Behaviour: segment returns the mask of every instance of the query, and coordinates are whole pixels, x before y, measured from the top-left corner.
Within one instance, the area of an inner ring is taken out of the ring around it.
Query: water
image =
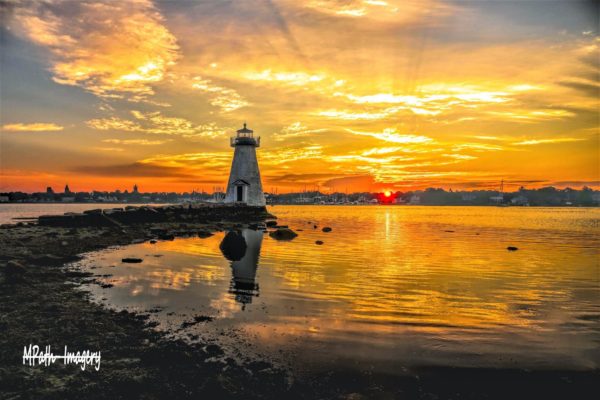
[[[300,235],[291,242],[279,242],[251,229],[240,232],[248,246],[242,257],[226,251],[229,261],[220,249],[225,232],[205,239],[189,238],[127,246],[89,254],[81,265],[102,276],[113,288],[89,287],[94,299],[114,308],[153,312],[152,317],[167,334],[193,341],[214,341],[226,345],[232,357],[265,356],[303,371],[338,367],[402,372],[417,366],[456,366],[597,369],[600,359],[600,277],[599,254],[600,209],[566,208],[428,207],[391,206],[276,206],[270,210]],[[120,263],[126,255],[144,258],[141,264]],[[321,232],[323,225],[333,227],[333,233]],[[519,251],[507,251],[507,246],[517,246]]]
[[[144,204],[122,204],[100,203],[9,203],[7,204],[0,204],[0,224],[13,224],[19,222],[20,219],[25,218],[35,219],[41,215],[61,215],[67,212],[81,212],[96,208],[109,208],[122,207],[130,205],[135,206],[139,206]]]

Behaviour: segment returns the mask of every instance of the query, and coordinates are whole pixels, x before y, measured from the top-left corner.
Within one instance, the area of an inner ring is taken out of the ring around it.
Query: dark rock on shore
[[[199,232],[198,230],[197,236],[200,238],[207,238],[213,236],[212,232],[201,230]]]
[[[266,222],[266,226],[269,227],[275,227],[277,225],[277,221],[271,220],[267,221]]]
[[[121,261],[125,263],[139,263],[143,262],[143,260],[139,258],[129,257],[127,258],[123,258]]]
[[[319,240],[315,241],[315,244],[319,245],[323,245],[325,243],[323,242],[324,241]]]
[[[332,228],[330,227],[325,227],[321,229],[323,230],[321,231],[328,233],[326,232],[331,232],[332,230]]]
[[[507,249],[509,251],[517,251],[518,249],[517,247],[513,246],[508,246]]]
[[[269,236],[277,240],[281,240],[286,241],[292,240],[296,237],[298,236],[295,232],[288,228],[280,228],[275,231],[269,232]]]

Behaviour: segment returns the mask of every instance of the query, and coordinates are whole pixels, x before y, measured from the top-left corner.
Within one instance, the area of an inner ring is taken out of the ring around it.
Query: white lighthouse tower
[[[230,173],[225,200],[225,203],[236,203],[245,204],[251,206],[265,206],[266,202],[264,196],[256,154],[256,148],[260,146],[260,137],[253,137],[253,131],[247,128],[245,122],[243,128],[237,131],[236,137],[232,137],[230,143],[235,150]]]

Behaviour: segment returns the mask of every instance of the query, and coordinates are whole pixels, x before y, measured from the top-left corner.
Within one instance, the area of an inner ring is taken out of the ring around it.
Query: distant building
[[[133,193],[138,194],[139,192],[138,193],[138,188],[137,184],[134,184],[133,191]]]
[[[54,194],[54,192],[52,188],[53,187],[48,186],[50,187],[47,187],[46,192],[48,194]]]
[[[64,194],[70,194],[72,193],[68,185],[69,184],[66,184],[64,190]]]
[[[0,195],[0,202],[8,202],[10,200],[9,196],[5,195]]]
[[[75,197],[73,196],[63,196],[61,200],[62,200],[63,204],[64,203],[74,202],[75,201]]]

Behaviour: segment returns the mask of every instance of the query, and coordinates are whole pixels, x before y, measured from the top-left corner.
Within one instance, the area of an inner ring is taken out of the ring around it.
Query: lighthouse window
[[[236,197],[236,201],[240,201],[239,202],[243,201],[243,186],[237,186],[236,189],[237,190]]]

